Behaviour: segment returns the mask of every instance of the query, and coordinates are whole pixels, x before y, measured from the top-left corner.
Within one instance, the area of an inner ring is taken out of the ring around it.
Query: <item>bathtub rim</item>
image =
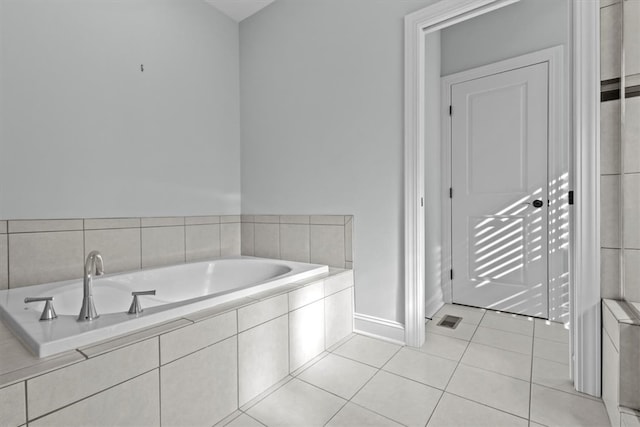
[[[304,286],[329,275],[329,267],[324,265],[249,256],[227,256],[207,260],[203,260],[179,264],[153,267],[126,272],[112,273],[104,277],[109,277],[152,270],[160,270],[213,261],[252,259],[271,261],[279,263],[314,266],[316,268],[296,274],[287,273],[264,282],[246,285],[240,288],[221,292],[217,294],[194,298],[177,303],[166,304],[173,307],[163,310],[154,310],[153,306],[140,316],[132,317],[124,312],[104,315],[88,324],[77,323],[74,316],[66,315],[60,316],[51,323],[44,323],[30,319],[27,324],[41,326],[45,329],[52,325],[78,330],[86,326],[94,326],[78,334],[62,336],[54,340],[40,342],[27,327],[19,322],[19,312],[16,320],[4,306],[3,301],[0,300],[0,320],[32,355],[40,359],[57,356],[69,351],[91,346],[100,342],[131,334],[166,323],[237,300],[248,298],[255,302],[260,300],[250,298],[249,295],[256,295],[274,289],[283,288],[283,292],[290,290],[291,285]],[[77,283],[80,278],[41,284],[32,287],[48,286],[62,286]],[[10,294],[12,289],[0,291],[0,299]],[[13,288],[14,293],[18,292],[22,293],[30,287]],[[257,289],[245,295],[236,295],[253,288]],[[216,298],[216,303],[212,304],[210,300]]]

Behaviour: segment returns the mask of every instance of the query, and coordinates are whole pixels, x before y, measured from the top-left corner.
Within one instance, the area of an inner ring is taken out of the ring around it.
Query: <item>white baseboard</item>
[[[405,345],[405,326],[397,322],[358,313],[354,313],[354,332],[364,335],[385,340],[396,344]]]

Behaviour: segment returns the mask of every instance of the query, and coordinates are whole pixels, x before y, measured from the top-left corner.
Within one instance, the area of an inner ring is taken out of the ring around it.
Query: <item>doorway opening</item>
[[[599,188],[597,174],[599,155],[598,106],[599,56],[599,12],[597,2],[570,1],[571,34],[565,84],[567,92],[572,91],[565,105],[570,157],[564,160],[570,163],[570,173],[565,178],[575,191],[576,202],[570,213],[571,222],[569,268],[569,282],[571,339],[572,355],[571,366],[575,387],[579,391],[596,396],[600,396],[600,330],[599,255],[599,231],[598,222]],[[438,2],[405,17],[405,339],[408,346],[420,346],[424,342],[425,294],[425,259],[436,253],[442,265],[446,264],[446,250],[442,248],[425,247],[425,213],[428,197],[434,195],[425,193],[425,142],[429,151],[435,145],[427,139],[426,112],[431,108],[427,95],[427,47],[429,36],[442,29],[517,2],[519,0],[447,0]],[[446,294],[447,288],[439,282],[437,287]],[[439,185],[437,190],[444,193],[444,186]],[[445,196],[438,193],[438,200],[444,200]]]

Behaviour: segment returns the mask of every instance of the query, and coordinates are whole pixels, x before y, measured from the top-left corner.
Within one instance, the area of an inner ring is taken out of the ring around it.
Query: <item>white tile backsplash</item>
[[[344,268],[345,264],[345,246],[344,242],[345,236],[344,229],[344,225],[337,226],[335,225],[310,225],[310,257],[311,263],[326,264],[333,267]]]
[[[181,263],[185,262],[185,230],[184,226],[172,227],[156,227],[142,228],[142,268],[154,267]]]
[[[601,248],[601,277],[600,281],[601,295],[602,298],[620,298],[620,281],[621,277],[620,270],[620,249],[615,249]]]
[[[287,260],[303,262],[309,262],[310,258],[309,225],[295,224],[281,224],[279,232],[280,234],[280,257]]]
[[[238,222],[228,223],[222,223],[220,226],[221,252],[221,256],[239,256],[241,253],[241,225],[239,221]]]
[[[220,257],[221,251],[220,224],[208,224],[206,225],[186,225],[185,230],[186,261],[191,262],[210,259]]]
[[[640,301],[640,250],[628,249],[624,251],[625,260],[624,263],[624,274],[625,278],[624,283],[624,295],[626,300],[636,302]]]
[[[84,229],[87,230],[109,229],[128,228],[140,228],[141,224],[141,218],[105,218],[103,219],[84,219]]]
[[[52,282],[82,277],[84,264],[83,237],[83,231],[61,231],[61,232],[9,234],[9,287],[14,288],[29,285]]]
[[[625,64],[625,75],[632,75],[640,73],[640,37],[638,37],[638,30],[640,27],[640,2],[636,0],[625,0],[624,5],[624,42]],[[639,117],[637,116],[628,116],[631,117]]]
[[[620,48],[622,37],[622,23],[621,6],[619,3],[601,9],[600,14],[600,23],[601,29],[600,34],[601,56],[600,54],[601,70],[601,80],[608,80],[620,77],[621,55]]]
[[[640,249],[640,174],[626,174],[624,177],[624,205],[623,209],[624,219],[624,247],[632,249]]]
[[[600,162],[601,174],[605,175],[610,174],[620,174],[620,155],[621,133],[620,135],[621,125],[620,117],[621,105],[620,100],[612,100],[600,103],[601,119],[600,133],[601,147],[601,155]]]
[[[625,173],[636,173],[640,172],[640,118],[640,97],[625,98],[625,114],[626,118],[625,122],[623,139],[625,156],[624,157],[624,169]]]
[[[601,199],[600,203],[601,219],[601,243],[602,247],[611,248],[621,248],[620,229],[620,199],[619,195],[620,189],[620,175],[613,175],[611,176],[601,176]]]
[[[8,221],[8,233],[24,233],[41,232],[64,231],[75,231],[83,229],[83,219],[63,219],[59,220],[12,220]]]
[[[254,255],[258,257],[271,258],[280,259],[280,249],[279,224],[275,223],[257,223],[256,221],[254,229]]]
[[[8,288],[9,281],[8,276],[9,267],[8,266],[8,235],[4,234],[0,234],[0,290]]]
[[[141,268],[141,237],[140,228],[124,228],[122,229],[109,229],[89,230],[85,231],[85,256],[94,250],[99,251],[103,257],[105,272],[110,273],[122,272],[136,270]]]

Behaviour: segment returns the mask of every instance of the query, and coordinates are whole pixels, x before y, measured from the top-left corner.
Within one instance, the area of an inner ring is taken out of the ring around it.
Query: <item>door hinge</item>
[[[574,191],[572,190],[571,189],[568,193],[568,204],[570,205],[574,205]]]
[[[450,105],[449,110],[449,115],[452,116],[453,108],[452,110],[452,105]]]
[[[420,199],[421,207],[425,206],[424,205],[424,199],[421,197]]]
[[[453,269],[450,269],[450,279],[453,280],[454,276]]]
[[[451,186],[449,190],[449,196],[451,200],[453,196],[453,190]]]

